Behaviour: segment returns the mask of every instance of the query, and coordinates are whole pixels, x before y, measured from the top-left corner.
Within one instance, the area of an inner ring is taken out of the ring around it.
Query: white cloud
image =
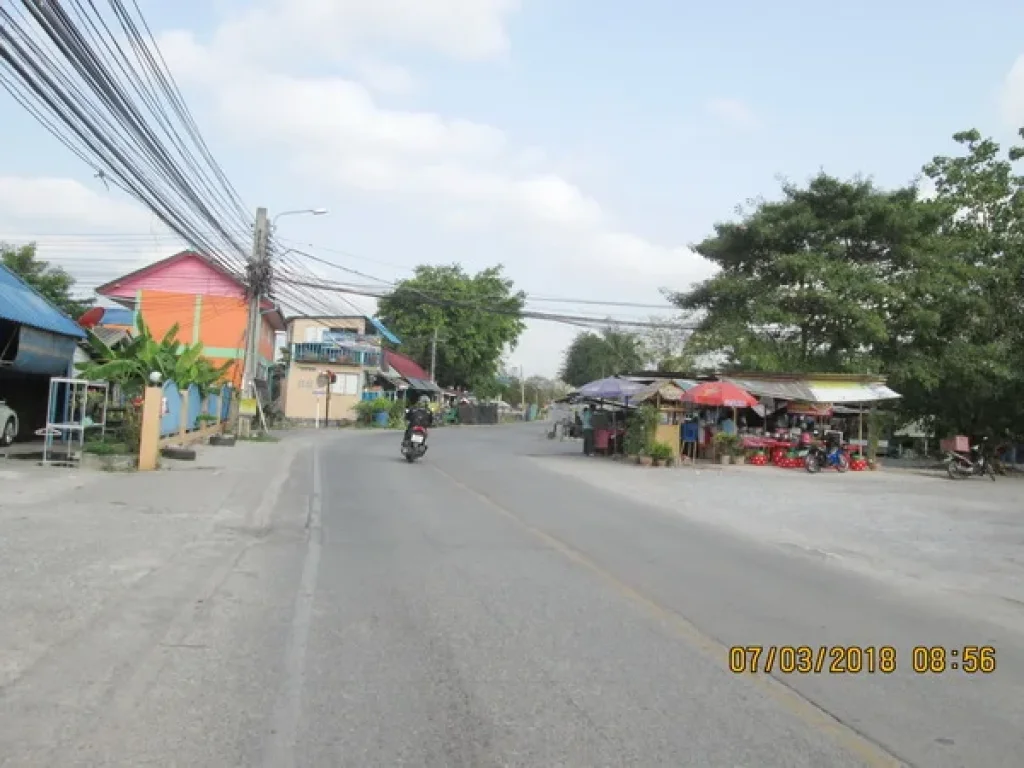
[[[519,285],[570,284],[590,297],[653,301],[660,286],[682,287],[709,274],[712,267],[687,249],[655,243],[623,226],[595,199],[557,170],[560,165],[539,146],[520,146],[500,127],[424,109],[404,110],[380,102],[380,94],[400,93],[412,86],[410,74],[386,61],[391,53],[419,49],[467,61],[503,57],[509,46],[505,23],[519,6],[518,0],[381,0],[375,4],[348,0],[267,0],[261,6],[224,22],[208,41],[178,30],[161,36],[160,48],[191,98],[203,97],[222,129],[265,157],[269,148],[300,179],[357,191],[407,211],[426,212],[440,225],[462,233],[483,231],[516,251],[514,260],[504,260]],[[523,339],[523,354],[546,359],[544,367],[552,368],[566,333],[530,330]]]
[[[78,279],[80,288],[90,288],[180,250],[183,244],[159,220],[140,205],[121,195],[104,191],[98,179],[92,186],[67,178],[33,178],[0,176],[0,242],[17,245],[35,241],[39,257],[67,269]]]
[[[465,60],[489,59],[503,54],[510,48],[505,26],[508,17],[519,9],[520,0],[330,0],[269,0],[264,4],[222,24],[214,39],[215,47],[231,56],[275,62],[300,56],[337,60],[389,45],[421,48]]]
[[[72,231],[80,231],[84,228],[127,231],[144,231],[154,217],[141,207],[122,198],[100,192],[72,179],[64,178],[0,177],[0,220],[4,225],[51,226],[57,219]],[[103,183],[97,179],[96,184],[101,187]]]
[[[733,127],[745,129],[756,128],[759,124],[759,120],[750,107],[740,100],[729,98],[717,98],[709,102],[706,106],[707,111],[719,120]]]
[[[363,59],[356,64],[359,79],[372,90],[385,94],[405,94],[415,90],[417,83],[412,73],[403,67],[369,59]]]
[[[1024,125],[1024,55],[1020,55],[1016,60],[1005,78],[1000,96],[1001,107],[1004,119],[1016,129]]]
[[[407,111],[383,108],[365,86],[339,76],[297,77],[254,67],[251,60],[226,54],[224,48],[206,47],[184,32],[165,35],[160,46],[179,78],[189,78],[193,87],[205,89],[223,125],[255,144],[283,149],[295,171],[322,180],[326,177],[341,186],[398,198],[415,198],[418,204],[438,207],[438,217],[460,227],[471,227],[473,218],[522,231],[524,227],[558,241],[559,259],[570,262],[567,266],[621,268],[624,262],[630,263],[622,279],[640,281],[668,275],[674,284],[687,281],[687,269],[705,273],[703,263],[685,248],[667,248],[620,230],[602,206],[569,180],[538,167],[544,156],[538,148],[514,148],[509,137],[497,127],[425,111]]]

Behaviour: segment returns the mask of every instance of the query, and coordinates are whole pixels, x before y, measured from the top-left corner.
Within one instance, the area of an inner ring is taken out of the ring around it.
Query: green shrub
[[[667,461],[673,457],[673,449],[669,444],[662,442],[655,441],[648,448],[647,453],[653,460],[661,462]]]

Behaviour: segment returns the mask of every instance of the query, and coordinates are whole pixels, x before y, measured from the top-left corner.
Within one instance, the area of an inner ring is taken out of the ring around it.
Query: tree
[[[526,294],[513,291],[513,282],[505,277],[501,265],[470,275],[458,264],[449,266],[418,266],[412,278],[399,282],[393,292],[379,301],[379,313],[383,322],[402,340],[402,351],[429,370],[432,340],[437,333],[436,378],[441,385],[470,388],[487,385],[497,374],[502,354],[506,347],[514,349],[525,326],[521,316]]]
[[[560,375],[563,380],[575,388],[597,379],[638,370],[643,367],[645,354],[642,343],[639,337],[632,333],[606,328],[600,335],[589,331],[579,333],[566,350]]]
[[[999,145],[973,129],[956,134],[953,139],[962,149],[961,155],[936,157],[924,169],[936,188],[934,207],[942,216],[941,239],[917,276],[905,315],[901,316],[893,338],[901,340],[887,354],[892,383],[903,395],[902,407],[908,415],[930,421],[938,435],[961,433],[970,435],[1021,436],[1024,428],[1024,177],[1015,173],[1015,163],[1024,156],[1024,147],[1011,147],[1004,155]]]
[[[881,369],[880,347],[892,342],[890,318],[901,309],[906,294],[903,283],[916,272],[921,255],[928,253],[941,219],[939,210],[922,202],[915,186],[887,192],[864,180],[843,181],[821,173],[804,188],[786,183],[781,201],[762,202],[739,223],[717,223],[714,235],[695,246],[696,251],[720,267],[720,272],[690,291],[674,295],[673,300],[681,309],[699,314],[701,319],[692,341],[694,353],[727,352],[730,366],[750,370],[797,372],[828,371],[870,372]]]
[[[643,330],[639,335],[643,351],[644,367],[662,372],[678,372],[691,371],[694,366],[694,359],[687,346],[692,332],[675,327],[670,327],[662,317],[652,316],[649,321],[660,326],[652,326]]]
[[[33,243],[18,247],[4,244],[0,245],[0,256],[4,265],[46,298],[60,310],[76,321],[92,304],[91,300],[73,298],[72,293],[76,280],[62,268],[54,266],[36,257],[36,245]]]

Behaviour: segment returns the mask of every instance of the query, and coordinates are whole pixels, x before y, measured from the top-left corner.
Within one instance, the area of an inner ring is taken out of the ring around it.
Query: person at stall
[[[802,448],[810,446],[813,442],[813,435],[812,424],[809,420],[803,422],[801,429],[799,440],[799,443]]]
[[[728,435],[735,435],[737,432],[736,424],[730,416],[726,415],[720,420],[719,427],[720,431]]]
[[[592,420],[593,414],[593,405],[588,403],[582,411],[581,416],[583,439],[583,451],[585,455],[589,456],[593,454],[594,446],[594,433]]]

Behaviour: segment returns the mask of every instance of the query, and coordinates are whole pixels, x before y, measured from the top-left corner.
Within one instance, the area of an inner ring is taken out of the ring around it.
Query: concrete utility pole
[[[524,421],[525,419],[526,402],[525,393],[525,379],[524,368],[522,364],[520,366],[520,372],[521,396],[521,408],[524,412]]]
[[[242,386],[241,396],[248,399],[254,396],[262,323],[261,307],[264,294],[269,288],[270,267],[268,249],[269,228],[267,208],[257,208],[254,230],[252,252],[248,266],[247,283],[249,294],[249,313],[246,334],[246,344],[244,352]],[[239,427],[242,420],[239,415]]]
[[[436,358],[438,335],[438,327],[435,326],[432,339],[431,350],[431,362],[430,373],[432,381],[436,382]]]

